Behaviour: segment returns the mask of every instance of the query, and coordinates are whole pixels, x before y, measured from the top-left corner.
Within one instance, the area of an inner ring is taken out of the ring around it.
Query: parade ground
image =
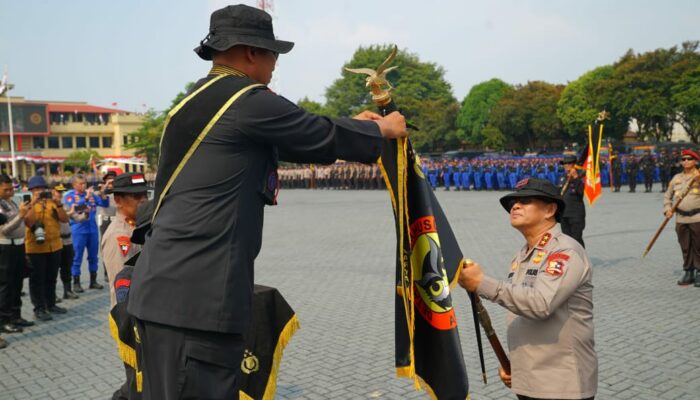
[[[277,287],[297,313],[301,327],[288,346],[280,367],[276,399],[428,399],[426,392],[416,392],[410,380],[397,378],[394,369],[394,271],[395,234],[389,196],[383,191],[346,191],[282,190],[279,199],[280,205],[266,210],[263,246],[256,263],[255,283]],[[584,238],[593,267],[595,339],[600,362],[598,399],[697,399],[700,388],[700,288],[677,286],[682,262],[673,222],[666,229],[647,258],[641,259],[642,252],[662,220],[662,197],[657,183],[654,193],[610,193],[607,188],[595,206],[589,207]],[[29,328],[20,334],[2,334],[10,345],[0,352],[0,399],[107,399],[122,383],[125,376],[106,322],[110,296],[106,290],[88,290],[77,300],[62,302],[69,312]],[[466,256],[482,264],[487,274],[504,279],[510,269],[511,257],[525,243],[519,233],[510,227],[507,214],[497,201],[505,192],[445,192],[440,189],[437,194]],[[452,292],[473,399],[515,399],[498,378],[496,359],[484,336],[488,384],[481,382],[472,318],[466,293],[457,286]],[[504,312],[498,305],[485,302],[502,342],[506,342]],[[34,319],[28,295],[24,297],[23,317]]]

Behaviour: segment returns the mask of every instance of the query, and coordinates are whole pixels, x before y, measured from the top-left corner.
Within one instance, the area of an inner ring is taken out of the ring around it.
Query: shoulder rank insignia
[[[511,271],[515,271],[518,267],[518,263],[517,261],[513,261],[511,267]]]
[[[128,254],[131,246],[131,242],[129,237],[127,236],[118,236],[116,239],[118,243],[118,245],[124,257],[126,257]]]
[[[544,251],[537,251],[537,254],[533,258],[532,262],[537,264],[541,262],[543,258],[547,253]]]
[[[544,272],[554,276],[558,276],[563,275],[565,267],[565,261],[569,261],[570,256],[564,253],[553,253],[547,260],[547,264]]]
[[[552,236],[551,233],[548,232],[544,234],[542,238],[538,244],[538,247],[544,247],[550,240]]]

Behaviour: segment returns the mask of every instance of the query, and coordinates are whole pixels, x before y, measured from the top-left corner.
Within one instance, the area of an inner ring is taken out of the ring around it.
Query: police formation
[[[449,191],[513,190],[517,182],[527,177],[547,180],[559,186],[566,172],[562,164],[563,155],[541,157],[523,157],[515,156],[495,158],[478,157],[471,159],[422,159],[423,172],[434,190],[441,189]],[[652,192],[654,183],[661,183],[660,191],[665,192],[672,177],[682,170],[678,152],[667,153],[663,151],[655,155],[648,151],[641,155],[612,153],[612,157],[602,156],[600,166],[601,184],[606,188],[612,186],[617,193],[624,187],[631,192],[637,192],[637,185],[644,185],[644,192]],[[329,166],[317,165],[299,165],[282,167],[279,172],[281,188],[288,189],[325,189],[348,190],[369,190],[384,189],[385,185],[378,166],[353,163],[340,162]]]

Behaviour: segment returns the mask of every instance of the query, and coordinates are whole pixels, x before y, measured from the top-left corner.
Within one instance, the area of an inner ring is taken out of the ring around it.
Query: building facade
[[[72,152],[80,150],[94,150],[101,156],[102,168],[115,168],[127,172],[144,171],[146,159],[134,156],[134,151],[124,148],[129,139],[128,135],[141,127],[143,120],[142,115],[114,108],[99,107],[80,102],[33,101],[18,97],[11,97],[17,177],[24,180],[33,175],[41,168],[50,175],[63,173],[63,162]],[[11,175],[10,139],[7,97],[0,97],[0,169]]]

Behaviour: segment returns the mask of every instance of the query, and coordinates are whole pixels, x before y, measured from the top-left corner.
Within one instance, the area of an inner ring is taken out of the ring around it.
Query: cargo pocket
[[[184,381],[182,382],[180,399],[226,399],[237,398],[236,384],[239,379],[240,367],[240,362],[242,355],[242,345],[215,347],[193,341],[186,340],[185,349],[185,362]]]

